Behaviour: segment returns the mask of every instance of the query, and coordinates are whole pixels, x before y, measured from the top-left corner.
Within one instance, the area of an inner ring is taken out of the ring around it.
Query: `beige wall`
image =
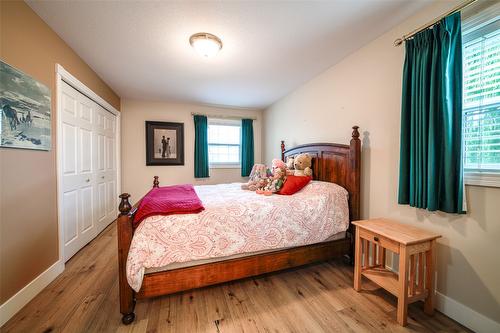
[[[240,175],[240,169],[210,169],[211,176],[207,179],[194,179],[194,126],[192,112],[210,115],[227,115],[258,118],[253,122],[254,130],[255,163],[259,163],[261,159],[261,145],[262,111],[258,110],[233,109],[189,104],[158,102],[150,102],[130,100],[122,100],[121,106],[122,112],[122,190],[131,194],[131,200],[135,202],[151,189],[153,176],[159,175],[161,185],[187,183],[198,185],[246,181]],[[145,166],[145,120],[154,121],[179,122],[184,123],[184,144],[185,166]]]
[[[360,125],[363,140],[362,167],[362,214],[364,218],[386,216],[441,233],[443,237],[438,243],[438,277],[437,288],[439,292],[500,323],[500,269],[498,264],[500,255],[500,188],[466,187],[466,194],[469,201],[469,214],[462,216],[433,212],[397,205],[402,64],[404,59],[404,47],[393,47],[394,39],[445,12],[455,3],[440,2],[432,5],[346,58],[264,111],[265,161],[269,163],[273,157],[279,157],[278,140],[285,139],[288,146],[312,142],[349,142],[352,124]]]
[[[0,305],[58,260],[58,244],[56,183],[55,130],[56,126],[55,111],[55,64],[59,63],[66,69],[116,108],[119,109],[120,99],[72,49],[61,39],[22,1],[11,2],[0,1],[0,59],[17,68],[51,88],[52,94],[52,149],[48,152],[29,150],[0,148]]]

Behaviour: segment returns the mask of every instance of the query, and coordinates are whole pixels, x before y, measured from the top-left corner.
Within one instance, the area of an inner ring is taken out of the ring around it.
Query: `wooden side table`
[[[425,230],[386,219],[372,219],[352,222],[356,225],[354,289],[360,292],[362,276],[366,277],[398,298],[397,315],[397,322],[404,327],[407,323],[407,310],[408,304],[420,300],[425,300],[424,310],[426,314],[432,315],[434,310],[434,275],[436,258],[435,247],[436,240],[440,235]],[[385,268],[386,249],[399,255],[399,275]]]

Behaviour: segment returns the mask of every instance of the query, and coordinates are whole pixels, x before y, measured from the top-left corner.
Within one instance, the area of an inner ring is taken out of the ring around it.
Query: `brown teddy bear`
[[[312,171],[311,167],[312,163],[312,158],[309,154],[303,153],[302,154],[296,155],[293,160],[294,166],[294,175],[297,176],[307,176],[312,177]]]

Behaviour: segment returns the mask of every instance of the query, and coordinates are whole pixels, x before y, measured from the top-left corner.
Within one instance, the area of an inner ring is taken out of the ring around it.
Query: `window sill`
[[[483,186],[488,187],[500,187],[500,172],[465,172],[464,177],[464,181],[465,185]]]
[[[211,169],[240,169],[241,167],[241,165],[237,164],[226,164],[220,163],[222,164],[210,164],[209,167]]]

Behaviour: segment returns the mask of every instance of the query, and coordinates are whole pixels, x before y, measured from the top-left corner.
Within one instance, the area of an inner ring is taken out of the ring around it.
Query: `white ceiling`
[[[430,0],[338,0],[317,2],[303,1],[286,2],[280,1],[227,2],[157,1],[28,1],[29,5],[112,87],[121,98],[180,101],[252,108],[265,108],[346,56],[391,28],[427,4]],[[221,38],[225,45],[216,58],[202,59],[189,45],[189,36],[198,32],[210,32]]]

